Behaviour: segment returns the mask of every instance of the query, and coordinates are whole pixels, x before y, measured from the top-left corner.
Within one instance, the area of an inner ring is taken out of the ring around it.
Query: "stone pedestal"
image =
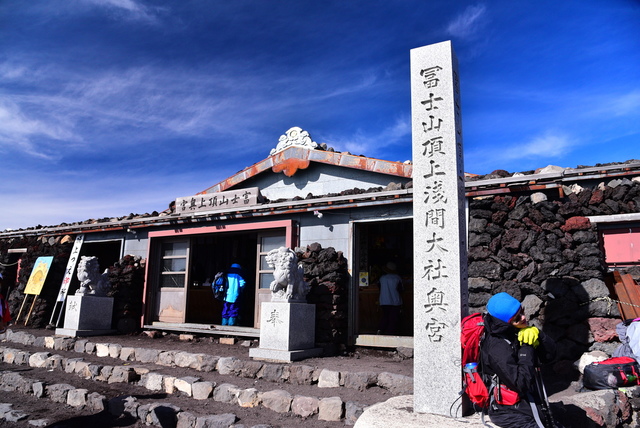
[[[70,336],[74,337],[81,336],[89,336],[110,334],[114,332],[111,328],[112,316],[114,300],[112,297],[98,297],[90,295],[75,295],[67,297],[64,327],[56,329],[56,335]]]
[[[272,361],[289,362],[319,356],[322,352],[322,348],[314,348],[315,342],[315,305],[304,303],[274,302],[263,302],[261,306],[260,331],[260,344],[259,348],[250,349],[249,356],[255,359]]]

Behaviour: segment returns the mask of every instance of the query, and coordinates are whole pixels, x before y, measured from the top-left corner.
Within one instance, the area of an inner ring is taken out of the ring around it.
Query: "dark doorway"
[[[81,247],[80,256],[93,256],[98,258],[101,272],[113,265],[120,260],[122,253],[122,241],[118,240],[112,241],[103,241],[89,242],[85,241]]]
[[[108,241],[84,242],[81,248],[78,261],[83,256],[92,257],[97,257],[99,262],[100,272],[101,274],[108,268],[112,266],[121,259],[122,251],[122,241],[118,240]],[[68,295],[73,295],[80,285],[77,276],[77,271],[74,271],[69,286]]]
[[[255,233],[219,233],[194,237],[191,246],[190,283],[188,287],[186,318],[186,323],[220,324],[223,303],[213,298],[213,293],[210,286],[217,272],[226,272],[234,262],[238,264],[243,268],[243,276],[246,282],[245,288],[240,296],[240,309],[239,326],[254,327],[255,281],[257,238]]]
[[[355,277],[358,281],[357,300],[357,314],[355,318],[357,323],[357,334],[376,334],[380,328],[381,310],[379,306],[379,296],[380,290],[379,279],[384,273],[384,269],[388,262],[393,262],[397,268],[397,273],[401,276],[403,285],[402,299],[403,303],[401,309],[399,335],[404,336],[413,336],[413,225],[411,219],[389,221],[356,223],[355,228],[356,268]]]

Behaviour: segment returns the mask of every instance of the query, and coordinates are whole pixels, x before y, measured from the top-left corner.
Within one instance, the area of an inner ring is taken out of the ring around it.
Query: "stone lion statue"
[[[303,270],[301,266],[298,266],[297,257],[294,251],[286,247],[280,247],[280,248],[272,250],[266,255],[266,260],[270,267],[275,268],[273,273],[274,279],[269,286],[272,292],[272,301],[301,301],[306,302],[306,296],[309,291],[309,286],[303,279]]]
[[[108,278],[108,270],[101,274],[99,272],[99,262],[97,257],[93,256],[82,256],[78,264],[77,273],[77,277],[80,282],[80,288],[76,291],[75,295],[83,295],[106,296],[111,287]]]

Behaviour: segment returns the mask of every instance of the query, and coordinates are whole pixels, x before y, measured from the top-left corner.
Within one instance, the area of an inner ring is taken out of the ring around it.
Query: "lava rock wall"
[[[598,326],[613,324],[601,320],[612,319],[618,323],[620,316],[617,305],[610,297],[608,288],[605,282],[607,271],[597,229],[586,216],[640,212],[640,182],[636,179],[617,179],[595,185],[593,189],[577,186],[563,187],[566,196],[560,198],[558,190],[522,196],[497,195],[469,200],[469,302],[471,311],[483,311],[491,295],[504,291],[523,301],[526,312],[532,316],[533,323],[555,338],[559,345],[560,357],[568,360],[580,358],[581,353],[593,348],[610,352],[618,345],[616,338],[594,333]]]
[[[140,322],[142,314],[142,303],[144,288],[145,261],[138,256],[126,255],[112,266],[108,268],[108,277],[112,288],[108,295],[114,298],[113,321],[113,328],[123,333],[133,333],[141,328]]]
[[[14,320],[23,307],[19,322],[24,323],[30,310],[29,325],[39,328],[46,326],[49,322],[66,268],[66,264],[73,246],[73,239],[61,236],[53,237],[41,236],[37,237],[13,238],[0,241],[0,254],[4,255],[2,263],[7,265],[9,261],[8,250],[15,248],[26,248],[26,252],[22,254],[20,267],[15,284],[3,284],[6,288],[9,307]],[[28,296],[24,305],[25,297],[24,292],[37,258],[42,256],[53,256],[53,260],[41,292],[39,296]]]
[[[310,291],[306,298],[308,302],[316,305],[316,343],[328,345],[346,345],[348,316],[347,293],[350,282],[347,260],[341,251],[337,251],[332,247],[324,248],[318,243],[314,243],[304,248],[297,248],[296,253],[300,263],[304,270],[304,279],[310,286]]]

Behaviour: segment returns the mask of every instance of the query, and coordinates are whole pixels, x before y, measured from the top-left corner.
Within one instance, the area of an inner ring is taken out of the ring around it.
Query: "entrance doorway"
[[[237,263],[242,267],[243,277],[246,281],[244,289],[239,297],[240,315],[238,321],[239,326],[253,327],[254,321],[255,283],[256,237],[255,233],[227,233],[192,237],[191,245],[190,278],[187,290],[186,323],[220,324],[223,302],[216,300],[213,296],[210,284],[213,280],[217,272],[227,272],[232,264]]]
[[[355,320],[357,336],[368,335],[376,335],[381,328],[382,311],[379,304],[380,288],[380,278],[385,272],[385,268],[390,261],[396,265],[396,273],[402,278],[403,290],[401,294],[402,302],[399,324],[397,331],[397,336],[413,336],[413,225],[411,219],[354,223],[354,251],[355,255],[354,278],[357,282],[357,303]]]
[[[99,265],[99,272],[102,274],[107,269],[112,266],[120,260],[122,256],[122,252],[123,244],[122,240],[107,240],[103,241],[83,241],[78,258],[78,262],[82,256],[93,257],[97,257]],[[77,278],[77,270],[72,276],[68,287],[68,291],[67,295],[73,295],[80,286],[80,282]]]
[[[221,324],[223,303],[213,297],[211,285],[217,272],[226,272],[234,262],[241,265],[246,283],[240,298],[240,314],[234,327],[258,328],[260,318],[260,302],[270,295],[269,285],[273,278],[273,270],[266,262],[265,257],[269,250],[283,246],[295,246],[292,220],[197,228],[178,231],[159,231],[150,233],[149,262],[145,298],[147,322],[158,325],[169,324]]]
[[[122,240],[94,241],[87,241],[85,240],[81,248],[79,256],[93,256],[98,258],[100,271],[102,273],[106,269],[118,262],[122,256]]]

